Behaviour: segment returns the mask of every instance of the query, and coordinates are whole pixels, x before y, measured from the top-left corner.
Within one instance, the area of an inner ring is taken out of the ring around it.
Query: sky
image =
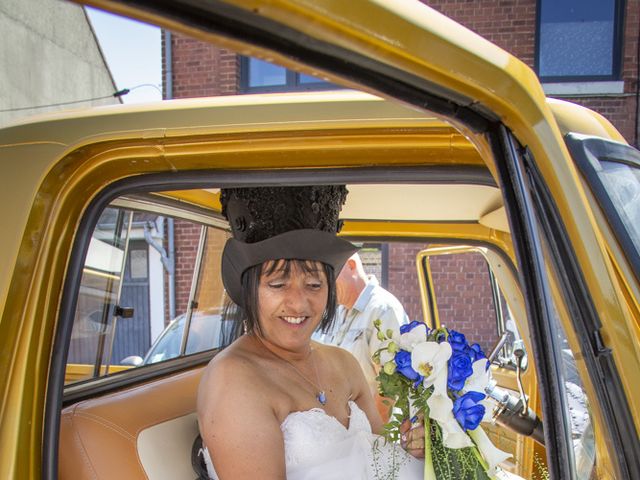
[[[161,57],[161,41],[159,28],[87,7],[85,7],[118,90],[126,88],[131,89],[130,93],[121,97],[124,103],[138,103],[162,100]]]

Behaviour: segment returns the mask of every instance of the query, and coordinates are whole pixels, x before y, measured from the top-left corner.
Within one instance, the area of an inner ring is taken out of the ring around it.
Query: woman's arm
[[[286,476],[285,469],[283,437],[278,420],[269,400],[269,395],[255,368],[247,360],[230,356],[226,356],[209,365],[201,382],[198,395],[198,415],[199,425],[204,444],[208,449],[220,480],[253,480],[257,478],[268,480],[284,480]]]

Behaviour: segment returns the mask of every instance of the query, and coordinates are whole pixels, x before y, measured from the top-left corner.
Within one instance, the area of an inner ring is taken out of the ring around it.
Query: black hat
[[[227,293],[235,303],[242,306],[242,274],[249,268],[269,260],[290,259],[319,261],[332,266],[337,276],[346,261],[358,249],[350,243],[336,236],[343,224],[338,218],[340,210],[346,199],[347,191],[346,186],[324,186],[286,187],[256,187],[223,189],[220,198],[223,213],[230,223],[233,235],[226,243],[222,258],[222,278]]]

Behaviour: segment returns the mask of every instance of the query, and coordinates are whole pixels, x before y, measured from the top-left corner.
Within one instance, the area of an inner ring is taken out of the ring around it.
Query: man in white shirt
[[[409,322],[408,316],[398,299],[392,294],[380,286],[374,275],[369,276],[365,273],[360,256],[356,252],[345,264],[336,280],[338,308],[334,325],[331,331],[318,337],[322,342],[339,346],[348,350],[355,356],[361,365],[374,396],[378,401],[379,410],[386,416],[387,407],[381,404],[381,397],[379,397],[376,379],[378,372],[378,366],[373,363],[372,356],[380,347],[381,342],[377,337],[374,321],[378,319],[381,321],[381,328],[384,332],[389,328],[398,329],[402,325]]]

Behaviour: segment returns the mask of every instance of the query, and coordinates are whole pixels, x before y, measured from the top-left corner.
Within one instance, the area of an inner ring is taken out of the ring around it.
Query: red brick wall
[[[449,255],[434,258],[431,262],[437,305],[441,324],[464,333],[469,341],[479,343],[487,354],[498,339],[494,304],[487,263],[481,255],[476,253],[467,253],[456,255]]]
[[[173,98],[184,98],[229,95],[238,93],[239,77],[239,60],[236,54],[228,50],[220,48],[180,34],[173,33],[171,37],[173,62],[172,70],[173,90]],[[162,40],[164,53],[164,44],[165,36],[163,31]],[[167,74],[163,61],[163,75]]]
[[[189,298],[202,226],[186,220],[175,219],[174,228],[175,264],[175,286],[176,316],[186,312]],[[220,271],[222,251],[229,234],[216,228],[208,227],[207,243],[204,250],[199,283],[199,290],[196,297],[197,309],[202,310],[223,306],[224,297],[222,281]],[[168,281],[168,277],[165,273],[165,281]],[[165,307],[168,315],[168,303]]]
[[[625,25],[623,45],[622,71],[622,75],[625,82],[625,93],[637,94],[638,84],[638,70],[639,66],[638,64],[640,53],[639,47],[640,37],[640,0],[627,0],[627,5],[625,15]]]
[[[176,315],[186,312],[189,297],[197,251],[202,228],[201,226],[188,221],[176,219],[174,224],[175,268],[175,297]]]
[[[426,4],[456,21],[516,56],[534,69],[536,29],[536,0],[484,0],[480,1],[460,0],[421,0]],[[638,146],[637,118],[638,114],[638,44],[640,33],[640,0],[627,0],[626,5],[622,73],[624,84],[624,95],[612,95],[581,97],[564,96],[563,99],[585,106],[602,114],[613,123],[629,143]]]
[[[567,100],[582,105],[595,111],[601,114],[609,120],[620,132],[629,143],[638,147],[638,139],[636,130],[637,126],[636,110],[637,108],[637,99],[635,95],[629,96],[621,97],[593,97],[571,98],[564,98]]]
[[[436,10],[480,35],[516,56],[533,68],[535,49],[536,10],[536,0],[484,0],[480,1],[468,0],[421,0],[426,4]]]
[[[487,353],[497,340],[495,312],[487,265],[481,254],[467,253],[437,257],[431,259],[431,265],[437,304],[441,324],[460,331],[465,334],[470,342],[478,342]],[[388,290],[400,300],[411,320],[423,320],[421,300],[416,263],[416,255],[427,245],[415,243],[390,243],[389,251]]]
[[[425,244],[413,243],[390,243],[388,251],[388,274],[387,278],[388,282],[387,289],[399,299],[408,315],[411,320],[424,320],[422,310],[417,271],[416,264],[416,256],[419,251],[427,247]]]

